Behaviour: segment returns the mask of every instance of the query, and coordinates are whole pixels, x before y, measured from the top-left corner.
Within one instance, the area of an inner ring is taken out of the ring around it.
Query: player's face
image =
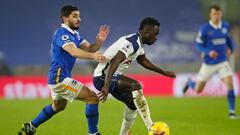
[[[217,22],[221,21],[222,17],[222,13],[219,9],[219,11],[214,9],[211,9],[210,13],[210,17],[211,21],[215,22],[213,23],[219,23]]]
[[[75,30],[79,29],[80,25],[80,20],[81,22],[80,16],[80,12],[78,11],[74,11],[69,15],[68,19],[68,23],[70,28],[74,30]]]
[[[144,40],[144,44],[151,45],[155,43],[157,39],[158,33],[159,35],[159,30],[160,30],[159,26],[155,25],[156,26],[146,26],[147,31],[144,37],[145,37]]]

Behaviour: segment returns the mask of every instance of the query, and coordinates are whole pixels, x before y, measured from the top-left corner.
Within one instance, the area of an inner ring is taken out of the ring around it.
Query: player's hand
[[[213,50],[209,52],[209,56],[214,59],[218,57],[218,53],[215,51]]]
[[[232,54],[232,51],[229,49],[227,49],[227,54],[228,60]]]
[[[104,102],[106,101],[109,91],[109,87],[108,87],[104,85],[101,91],[101,92],[98,93],[98,100]]]
[[[169,77],[172,78],[176,78],[176,76],[175,72],[171,71],[164,71],[164,75]]]
[[[93,53],[93,59],[96,61],[101,63],[105,61],[106,59],[106,57],[102,55],[98,50],[97,52]]]
[[[99,32],[96,37],[98,41],[103,42],[105,41],[110,31],[110,30],[109,26],[105,25],[101,25],[99,29]]]

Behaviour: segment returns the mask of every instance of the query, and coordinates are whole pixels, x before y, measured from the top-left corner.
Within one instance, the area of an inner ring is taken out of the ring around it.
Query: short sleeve
[[[63,48],[64,46],[70,43],[74,43],[75,45],[74,41],[74,37],[70,34],[66,33],[62,33],[62,34],[57,35],[55,39],[57,41],[55,41],[57,45]]]
[[[129,44],[126,44],[121,48],[118,50],[125,54],[126,58],[128,58],[134,51],[132,44],[128,43]]]
[[[145,54],[144,49],[142,49],[139,54],[140,55],[144,55]]]
[[[204,43],[204,34],[202,30],[199,30],[196,40],[197,43],[202,44]]]

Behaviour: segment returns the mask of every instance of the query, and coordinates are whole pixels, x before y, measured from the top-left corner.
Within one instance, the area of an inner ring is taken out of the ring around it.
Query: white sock
[[[153,123],[152,120],[150,116],[150,111],[146,100],[141,90],[137,90],[132,92],[134,103],[136,107],[144,122],[146,127],[147,127],[148,131]]]
[[[136,110],[132,110],[127,107],[126,107],[124,111],[124,117],[123,119],[121,128],[120,133],[119,135],[128,135],[128,132],[129,130],[132,126],[137,116],[137,112]]]
[[[87,134],[89,135],[95,135],[99,132],[97,132],[92,134],[90,133]]]

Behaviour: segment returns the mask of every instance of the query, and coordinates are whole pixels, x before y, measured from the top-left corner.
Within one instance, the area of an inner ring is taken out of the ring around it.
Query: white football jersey
[[[125,54],[126,58],[123,62],[120,63],[114,75],[119,75],[123,74],[124,70],[128,68],[134,59],[135,60],[139,55],[143,55],[144,54],[144,50],[143,45],[140,40],[140,35],[137,33],[133,34],[121,37],[106,50],[103,55],[108,59],[107,61],[103,63],[99,63],[94,71],[94,77],[103,75],[107,73],[107,69],[111,60],[116,55],[118,51],[120,51]]]

